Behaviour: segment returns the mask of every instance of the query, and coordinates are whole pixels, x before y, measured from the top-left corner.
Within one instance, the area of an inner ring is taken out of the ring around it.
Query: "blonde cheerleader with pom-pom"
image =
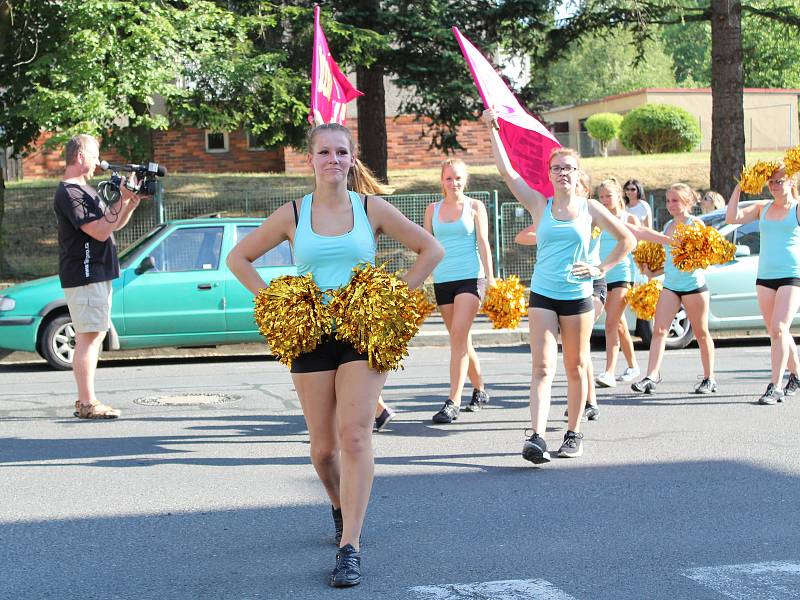
[[[497,116],[493,109],[484,111],[482,118],[490,133],[493,152],[498,169],[517,200],[531,213],[537,238],[537,260],[531,282],[531,295],[529,318],[532,371],[530,402],[532,435],[526,437],[522,452],[523,458],[537,464],[549,462],[551,458],[544,439],[551,401],[552,386],[555,375],[560,331],[567,382],[568,425],[558,455],[565,458],[580,456],[583,452],[580,423],[588,391],[588,364],[590,360],[590,338],[594,317],[592,298],[592,279],[605,276],[606,271],[633,249],[635,242],[633,235],[598,202],[579,196],[576,192],[579,168],[577,152],[567,148],[558,148],[548,157],[546,165],[554,192],[553,197],[547,198],[529,186],[513,168],[493,124]],[[610,231],[618,241],[617,246],[598,266],[587,264],[593,222]]]
[[[796,176],[789,176],[785,166],[777,165],[765,180],[772,200],[758,201],[745,207],[739,207],[741,191],[740,184],[735,187],[728,204],[726,219],[728,223],[748,223],[758,220],[761,244],[756,283],[757,300],[771,341],[771,378],[765,392],[759,399],[760,404],[770,405],[783,401],[785,396],[794,396],[800,386],[798,352],[790,330],[791,323],[800,308],[800,217]],[[787,383],[782,387],[783,375],[788,365],[789,377]]]
[[[286,239],[291,242],[300,275],[311,274],[318,288],[324,291],[337,290],[346,286],[353,275],[353,267],[361,263],[374,263],[377,234],[382,232],[397,240],[418,255],[414,264],[402,278],[412,289],[420,286],[443,255],[442,248],[431,235],[410,221],[380,196],[365,196],[348,190],[348,178],[353,177],[352,189],[364,190],[380,186],[356,158],[353,137],[348,128],[333,123],[316,126],[308,133],[307,160],[314,172],[315,188],[313,193],[280,207],[254,232],[239,242],[229,254],[228,267],[254,296],[266,285],[251,263]],[[316,348],[291,360],[291,374],[309,430],[311,460],[331,502],[338,548],[335,567],[328,582],[335,587],[347,587],[361,583],[360,536],[373,481],[374,462],[371,439],[376,405],[387,375],[369,367],[367,353],[360,353],[349,343],[327,335]]]
[[[714,345],[708,329],[709,293],[702,270],[698,269],[688,272],[679,270],[674,264],[671,247],[667,245],[664,268],[654,271],[643,265],[642,270],[650,279],[664,272],[663,287],[656,306],[654,329],[649,352],[648,371],[643,379],[630,385],[632,390],[649,394],[655,393],[656,386],[661,380],[660,373],[669,327],[682,304],[685,308],[700,350],[703,373],[702,380],[694,389],[695,393],[706,394],[718,391],[714,376]],[[696,200],[695,192],[687,185],[679,183],[670,186],[666,193],[666,207],[672,218],[665,226],[664,233],[668,237],[673,235],[679,225],[703,227],[703,222],[690,214]]]
[[[474,413],[490,400],[486,392],[478,358],[471,341],[470,330],[481,303],[485,289],[494,285],[492,257],[488,237],[488,218],[486,208],[481,201],[469,198],[464,193],[468,178],[467,168],[463,160],[449,159],[442,163],[440,177],[443,199],[426,207],[423,226],[444,246],[445,256],[433,271],[434,293],[450,338],[450,385],[448,398],[432,419],[434,423],[448,424],[458,419],[465,380],[468,375],[473,388],[472,397],[466,410]]]

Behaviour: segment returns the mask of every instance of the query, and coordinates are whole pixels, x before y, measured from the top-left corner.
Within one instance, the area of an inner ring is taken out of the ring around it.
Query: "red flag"
[[[314,6],[314,33],[312,67],[311,96],[311,113],[308,120],[313,124],[336,122],[341,124],[345,124],[346,108],[346,103],[364,94],[354,87],[340,70],[337,64],[333,59],[328,47],[327,41],[320,25],[320,6]]]
[[[547,161],[553,148],[561,147],[560,143],[544,125],[526,111],[491,65],[470,41],[461,34],[456,26],[452,29],[471,72],[476,86],[486,108],[493,108],[498,115],[500,137],[512,166],[531,187],[546,196],[552,196],[553,189],[548,176]]]

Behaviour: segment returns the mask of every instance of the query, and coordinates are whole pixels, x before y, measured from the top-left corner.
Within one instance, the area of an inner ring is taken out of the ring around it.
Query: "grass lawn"
[[[595,185],[607,177],[616,177],[621,183],[632,178],[641,180],[648,191],[663,190],[674,182],[683,182],[702,190],[708,189],[709,183],[710,155],[707,151],[697,153],[598,157],[582,159],[582,165],[590,175]],[[309,175],[293,175],[261,173],[205,174],[171,174],[163,179],[167,191],[187,193],[239,190],[257,190],[266,188],[309,187],[312,181],[309,171]],[[428,193],[439,189],[439,168],[393,171],[389,173],[390,182],[397,194]],[[502,198],[511,196],[493,165],[470,165],[471,180],[468,189],[477,190],[499,190]],[[6,183],[9,189],[23,189],[52,188],[58,180],[32,180]],[[748,152],[747,161],[781,158],[782,152]]]

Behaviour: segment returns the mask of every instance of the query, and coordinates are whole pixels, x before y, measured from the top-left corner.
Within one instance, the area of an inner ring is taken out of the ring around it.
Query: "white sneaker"
[[[617,383],[613,375],[607,372],[603,372],[595,378],[595,383],[600,387],[616,387]]]
[[[617,378],[618,381],[627,382],[633,381],[639,377],[640,373],[639,367],[628,367],[621,376]]]

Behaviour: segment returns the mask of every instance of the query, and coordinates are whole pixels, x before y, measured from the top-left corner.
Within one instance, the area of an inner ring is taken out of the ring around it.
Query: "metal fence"
[[[129,245],[159,223],[169,220],[191,218],[208,215],[265,217],[283,204],[309,193],[309,188],[266,188],[260,191],[228,189],[217,192],[188,193],[166,192],[161,200],[147,200],[134,214],[127,226],[115,234],[119,249]],[[3,226],[5,243],[5,258],[14,275],[23,278],[32,278],[56,273],[58,252],[56,224],[52,209],[54,188],[6,189]],[[386,236],[379,236],[376,261],[392,270],[405,270],[412,264],[415,256],[398,242]],[[441,199],[441,194],[390,195],[386,198],[411,220],[422,226],[426,205]],[[485,203],[489,216],[490,242],[495,251],[496,270],[500,269],[499,247],[496,243],[498,227],[497,192],[477,191],[466,194]]]

